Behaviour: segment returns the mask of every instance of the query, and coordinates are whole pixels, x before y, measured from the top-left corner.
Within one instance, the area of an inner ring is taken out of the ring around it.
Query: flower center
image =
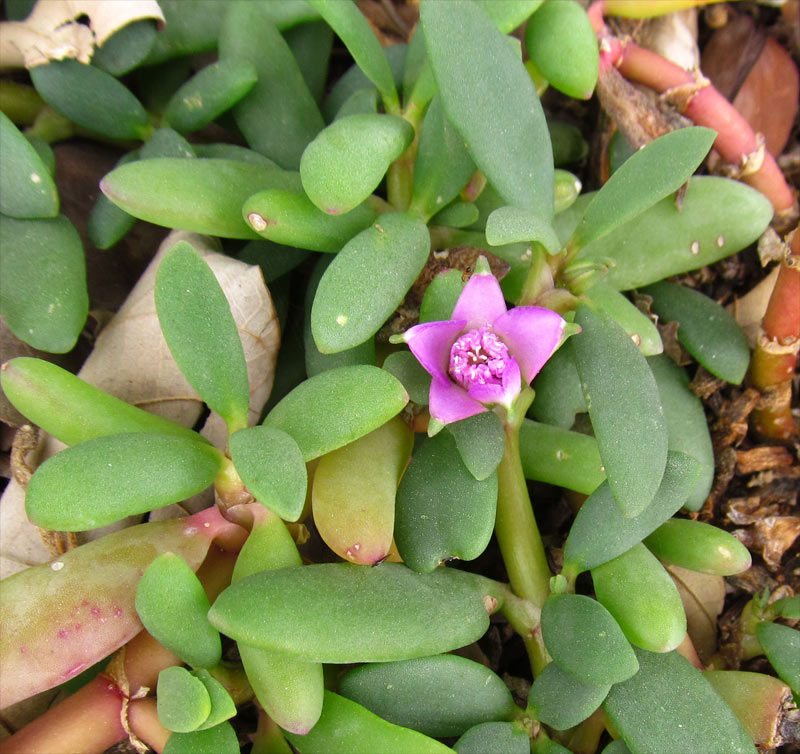
[[[507,346],[486,326],[477,329],[471,330],[458,338],[453,345],[450,352],[449,373],[453,380],[467,390],[474,384],[502,384],[502,377],[510,358]]]

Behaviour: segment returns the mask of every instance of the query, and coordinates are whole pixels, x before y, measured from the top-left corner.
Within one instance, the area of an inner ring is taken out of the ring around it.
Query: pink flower
[[[450,320],[424,323],[409,329],[402,337],[420,363],[432,377],[429,398],[430,415],[442,424],[448,424],[480,413],[497,404],[509,409],[521,391],[522,383],[528,385],[565,338],[566,321],[550,309],[531,306],[522,306],[507,310],[500,286],[484,261],[468,281],[457,302]]]

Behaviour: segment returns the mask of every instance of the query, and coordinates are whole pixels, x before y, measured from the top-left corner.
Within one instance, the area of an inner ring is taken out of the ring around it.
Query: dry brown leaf
[[[30,68],[66,58],[76,58],[85,65],[90,62],[95,45],[100,46],[119,29],[134,21],[151,18],[164,23],[164,16],[156,0],[47,0],[39,0],[28,17],[23,21],[9,21],[0,24],[0,67],[23,67]],[[88,26],[77,21],[78,17],[87,17],[90,21]]]
[[[717,619],[723,609],[725,594],[724,579],[720,576],[700,573],[669,564],[667,569],[674,581],[681,597],[686,612],[688,633],[700,658],[704,663],[708,662],[717,649]]]
[[[194,426],[203,410],[203,403],[178,369],[163,338],[156,315],[153,291],[156,270],[161,258],[177,241],[186,240],[204,257],[216,276],[230,304],[243,344],[251,387],[249,422],[255,425],[271,390],[280,338],[277,316],[260,270],[215,252],[218,245],[212,238],[175,230],[164,240],[153,260],[119,311],[98,338],[94,350],[78,374],[82,379],[128,402],[189,427]],[[24,489],[12,478],[0,501],[0,579],[31,565],[50,560],[52,556],[42,543],[38,530],[24,516]],[[182,504],[159,511],[157,518],[171,517],[207,507],[214,500],[210,490]],[[222,418],[211,412],[202,433],[217,446],[224,447],[228,435]],[[139,521],[137,517],[79,535],[79,541],[86,541]],[[65,446],[47,435],[43,440],[40,455],[42,461]]]

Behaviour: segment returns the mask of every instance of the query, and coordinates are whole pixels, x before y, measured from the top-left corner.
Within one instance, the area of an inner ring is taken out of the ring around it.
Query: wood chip
[[[763,446],[745,450],[736,450],[736,463],[739,473],[746,474],[784,467],[792,466],[794,460],[792,455],[784,446]]]

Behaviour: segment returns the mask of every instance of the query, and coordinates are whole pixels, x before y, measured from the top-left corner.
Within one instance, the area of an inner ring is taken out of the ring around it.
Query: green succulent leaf
[[[703,522],[686,519],[670,519],[665,522],[644,540],[645,545],[662,561],[698,572],[724,576],[734,575],[748,569],[751,564],[750,552],[736,537],[724,530]]]
[[[86,265],[80,237],[71,222],[63,215],[45,219],[19,219],[0,214],[0,265],[2,269],[0,288],[0,312],[11,330],[17,337],[35,348],[54,353],[65,353],[73,348],[86,320],[89,302],[86,286]]]
[[[334,33],[330,26],[322,19],[299,24],[282,32],[296,60],[305,81],[315,101],[319,106],[325,93],[333,44]]]
[[[474,726],[464,733],[452,747],[459,754],[528,754],[531,750],[531,743],[529,735],[517,724],[505,722],[488,722]]]
[[[773,212],[771,204],[760,192],[738,181],[710,176],[692,177],[680,208],[676,206],[674,199],[668,196],[637,216],[586,246],[579,255],[579,259],[614,259],[616,264],[609,273],[606,281],[621,291],[644,286],[663,279],[711,264],[740,250],[758,238],[769,223]]]
[[[312,496],[314,523],[322,539],[338,556],[351,562],[369,565],[379,563],[387,557],[391,548],[395,517],[395,497],[398,484],[410,456],[413,445],[413,433],[400,417],[395,417],[381,427],[345,446],[322,457],[314,473]]]
[[[537,214],[518,207],[504,206],[496,209],[490,214],[486,222],[486,240],[492,247],[520,241],[525,242],[538,242],[551,254],[557,253],[562,246],[549,221],[541,219]]]
[[[651,652],[668,652],[676,648],[683,640],[686,634],[686,618],[680,596],[671,577],[656,558],[643,544],[639,543],[623,554],[591,570],[592,578],[597,599],[613,616],[630,642],[636,646]]]
[[[161,329],[174,359],[189,382],[211,409],[220,414],[226,422],[229,434],[248,425],[249,387],[246,361],[238,330],[225,295],[211,269],[189,243],[181,241],[168,252],[159,265],[155,285],[155,303]]]
[[[489,16],[500,31],[505,34],[509,34],[523,24],[537,9],[541,5],[543,0],[504,0],[500,2],[493,0],[476,0]]]
[[[358,703],[388,721],[433,737],[459,736],[471,727],[481,723],[512,718],[518,710],[509,690],[500,677],[484,666],[469,659],[449,654],[444,654],[395,662],[364,665],[349,671],[340,679],[338,692],[342,695]]]
[[[573,426],[576,414],[587,412],[586,402],[575,362],[575,356],[572,348],[562,347],[557,350],[544,366],[533,382],[536,396],[529,412],[530,417],[540,422],[567,430]]]
[[[329,691],[325,691],[324,704],[320,720],[308,734],[301,736],[287,732],[287,738],[301,754],[374,754],[378,752],[391,752],[395,754],[452,754],[453,750],[438,741],[415,731],[395,725],[379,717],[355,702]]]
[[[603,704],[603,708],[633,754],[658,754],[667,751],[677,754],[693,754],[699,751],[716,751],[734,754],[755,754],[756,749],[734,714],[699,671],[688,661],[675,652],[660,654],[635,649],[640,666],[639,672],[629,680],[613,686]]]
[[[425,440],[414,455],[397,491],[395,522],[395,538],[399,552],[408,566],[416,571],[431,572],[443,561],[455,558],[471,560],[479,556],[489,543],[494,525],[497,500],[497,475],[494,470],[482,481],[478,481],[463,462],[453,435],[448,432],[443,432]]]
[[[123,518],[159,508],[187,498],[200,492],[211,484],[221,465],[221,454],[208,444],[179,437],[140,432],[95,438],[55,454],[39,467],[31,479],[26,493],[26,511],[29,518],[42,528],[61,531],[83,531],[110,524]]]
[[[0,173],[0,213],[8,216],[20,218],[47,218],[57,216],[59,208],[59,199],[56,187],[52,177],[35,148],[4,113],[0,112],[0,149],[3,155],[3,169]]]
[[[662,281],[645,288],[642,292],[653,298],[652,310],[665,322],[678,322],[678,340],[696,360],[714,375],[733,384],[741,384],[750,362],[750,350],[744,333],[731,314],[715,301],[699,292],[678,284]]]
[[[144,572],[137,588],[136,599],[136,610],[143,624],[150,634],[188,664],[196,668],[210,668],[218,664],[221,656],[221,642],[219,634],[208,622],[206,615],[210,607],[208,598],[203,587],[195,574],[182,558],[172,553],[164,553],[155,559]]]
[[[238,641],[288,653],[308,661],[336,663],[380,662],[418,657],[447,651],[466,645],[481,636],[488,627],[488,614],[483,600],[489,595],[485,581],[480,577],[450,569],[441,569],[429,574],[418,574],[399,564],[387,563],[371,568],[345,563],[293,567],[257,573],[232,585],[218,597],[209,614],[212,625]],[[271,615],[267,625],[262,618],[265,614]]]
[[[188,732],[198,729],[208,717],[211,711],[211,701],[209,693],[204,683],[180,665],[164,668],[159,674],[157,690],[157,708],[159,720],[167,729],[177,732]]]
[[[223,685],[205,669],[201,668],[191,671],[192,675],[200,680],[204,685],[209,695],[211,703],[211,710],[208,716],[199,729],[204,730],[214,727],[236,715],[236,706],[231,696]]]
[[[135,217],[158,225],[229,238],[255,239],[260,237],[242,217],[242,205],[255,193],[272,187],[287,190],[299,190],[300,183],[298,174],[229,159],[205,159],[159,158],[135,162],[117,167],[103,178],[99,187],[113,203]]]
[[[573,235],[571,244],[581,248],[594,241],[635,217],[674,192],[687,181],[706,156],[716,136],[716,132],[707,128],[695,126],[674,131],[656,139],[630,157],[610,178],[589,204]]]
[[[462,272],[457,269],[448,269],[436,275],[425,290],[420,308],[419,322],[442,321],[450,319],[456,303],[465,285]]]
[[[587,100],[593,92],[598,76],[599,58],[597,38],[585,10],[581,5],[573,0],[546,2],[533,14],[525,28],[525,45],[531,60],[538,70],[552,86],[571,97]]]
[[[520,456],[525,478],[573,490],[582,494],[591,494],[606,478],[595,439],[582,433],[567,430],[525,419],[520,430]]]
[[[309,0],[310,4],[315,8],[343,42],[361,70],[380,92],[387,112],[396,112],[399,108],[398,97],[393,75],[380,44],[361,11],[351,3],[342,3],[335,0]]]
[[[600,281],[590,288],[585,295],[618,324],[634,339],[643,355],[651,356],[663,353],[663,344],[657,328],[652,320],[635,306],[628,298],[604,281]]]
[[[92,65],[101,69],[114,76],[121,76],[137,67],[147,56],[155,40],[156,32],[155,20],[143,19],[125,25],[108,38],[100,47],[96,47],[91,61]]]
[[[621,629],[609,612],[598,602],[586,596],[574,594],[550,595],[542,608],[541,625],[542,635],[548,651],[560,668],[583,683],[598,686],[610,685],[625,680],[635,674],[638,668],[635,656]]]
[[[667,425],[668,435],[668,446],[670,450],[688,454],[700,464],[699,473],[692,489],[683,505],[687,510],[699,510],[703,505],[712,486],[714,477],[714,455],[708,425],[702,403],[699,399],[688,387],[689,380],[684,371],[666,355],[656,355],[647,359],[657,383]]]
[[[503,457],[505,442],[505,435],[502,422],[494,412],[486,411],[469,418],[449,424],[446,428],[454,437],[458,451],[466,467],[475,478],[480,481],[487,479],[495,470]]]
[[[431,225],[439,225],[448,226],[454,228],[463,228],[471,226],[478,221],[480,214],[476,205],[470,202],[454,201],[443,209],[435,214],[431,220]]]
[[[636,517],[625,517],[618,508],[608,481],[601,484],[582,505],[571,528],[564,547],[564,558],[565,568],[577,573],[596,567],[622,554],[641,541],[674,514],[682,505],[693,486],[699,470],[699,464],[688,455],[677,452],[670,452],[662,482],[650,505]]]
[[[421,127],[416,160],[414,166],[414,182],[411,209],[418,212],[424,218],[429,218],[455,199],[475,171],[475,165],[467,150],[464,140],[445,115],[440,96],[435,96],[430,103]]]
[[[382,368],[397,378],[402,384],[413,402],[419,405],[427,405],[431,380],[430,374],[426,371],[410,351],[401,351],[390,354],[385,360]]]
[[[293,437],[300,447],[305,461],[309,461],[355,440],[380,426],[400,412],[407,402],[408,397],[401,383],[385,370],[366,365],[358,365],[335,368],[319,374],[303,382],[282,399],[269,413],[263,424],[283,430]]]
[[[319,283],[311,312],[311,328],[317,346],[322,353],[335,353],[358,345],[376,333],[401,302],[427,261],[430,247],[430,237],[426,226],[419,218],[403,213],[382,214],[379,221],[350,240],[326,269]]]
[[[240,748],[237,736],[231,724],[226,721],[211,728],[182,733],[172,733],[163,749],[163,754],[238,754]]]
[[[64,59],[31,68],[29,72],[38,92],[46,102],[73,122],[94,132],[113,139],[144,139],[152,129],[146,112],[139,101],[128,88],[108,73],[94,66],[82,64],[75,59]]]
[[[668,434],[656,382],[644,357],[625,331],[606,315],[584,304],[578,304],[576,321],[584,331],[570,339],[588,410],[610,486],[624,516],[636,516],[650,504],[661,482],[666,464],[668,447]]]
[[[239,476],[256,499],[285,520],[296,521],[302,512],[306,497],[307,479],[306,467],[299,447],[291,436],[279,429],[263,425],[241,429],[230,436],[229,445],[232,460]]]
[[[446,3],[425,1],[421,5],[421,22],[429,58],[440,92],[445,113],[467,143],[472,158],[507,204],[529,210],[546,223],[553,215],[553,170],[551,146],[544,116],[532,82],[517,53],[481,7],[470,0],[452,0]]]
[[[780,678],[789,685],[796,694],[800,694],[800,631],[787,626],[763,621],[756,624],[756,635],[767,657]]]
[[[390,164],[401,155],[414,138],[414,130],[410,123],[397,115],[377,114],[357,114],[339,118],[320,132],[304,151],[300,164],[300,172],[304,190],[315,205],[326,213],[336,215],[348,212],[364,201],[381,182]]]
[[[135,432],[148,432],[182,437],[202,443],[207,441],[198,434],[174,422],[131,405],[85,382],[70,372],[50,362],[30,357],[18,357],[4,364],[0,373],[0,383],[6,396],[26,418],[66,445],[73,445],[102,436]]]
[[[330,215],[318,209],[304,193],[295,189],[279,189],[264,190],[250,196],[243,204],[241,213],[251,229],[259,235],[274,242],[298,248],[331,253],[338,253],[348,241],[371,225],[378,214],[367,201],[347,213],[340,215]]]
[[[258,74],[254,66],[247,60],[235,58],[226,58],[206,66],[178,89],[169,100],[163,115],[164,121],[177,130],[186,133],[202,129],[242,99],[254,86],[258,78]]]
[[[269,3],[228,3],[219,36],[218,49],[221,62],[231,59],[250,62],[257,71],[257,81],[249,92],[233,109],[234,119],[250,146],[287,169],[297,170],[302,153],[306,146],[324,126],[322,117],[289,46],[270,17]]]
[[[100,192],[90,212],[87,224],[87,233],[90,241],[96,248],[105,250],[110,248],[120,241],[132,228],[136,222],[136,218],[123,210],[111,201],[106,195]],[[138,160],[141,150],[134,150],[123,155],[114,167],[117,167]]]
[[[557,730],[565,730],[579,724],[590,716],[600,705],[608,693],[611,684],[600,685],[590,684],[576,678],[565,671],[555,662],[550,662],[536,678],[529,694],[528,703],[540,721]],[[626,641],[628,649],[635,660],[635,656]]]

